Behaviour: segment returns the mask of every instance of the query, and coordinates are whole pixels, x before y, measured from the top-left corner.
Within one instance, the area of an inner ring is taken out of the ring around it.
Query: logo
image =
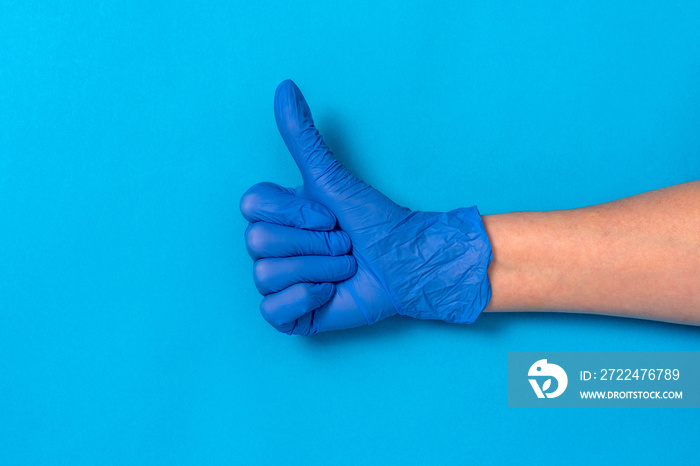
[[[538,398],[555,398],[561,395],[566,389],[568,382],[568,378],[566,373],[559,365],[548,363],[546,358],[533,363],[528,372],[528,377],[547,377],[540,388],[536,378],[530,378],[529,381]],[[551,387],[552,377],[557,381],[556,390],[551,392],[547,392]]]

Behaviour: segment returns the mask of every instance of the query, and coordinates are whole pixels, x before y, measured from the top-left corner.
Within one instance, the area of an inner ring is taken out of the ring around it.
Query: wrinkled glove
[[[248,252],[254,260],[254,281],[263,298],[260,309],[264,318],[281,332],[304,335],[371,324],[396,314],[457,323],[472,323],[489,303],[491,291],[487,270],[492,259],[491,246],[479,213],[475,206],[444,213],[414,212],[398,205],[342,167],[325,143],[315,126],[308,106],[301,92],[290,79],[279,84],[275,96],[274,109],[278,128],[303,177],[303,186],[296,189],[284,188],[271,183],[260,183],[249,189],[241,199],[241,213],[250,222],[245,235]]]

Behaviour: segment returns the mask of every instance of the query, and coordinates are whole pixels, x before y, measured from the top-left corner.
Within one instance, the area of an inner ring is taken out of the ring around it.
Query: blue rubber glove
[[[281,332],[304,335],[371,324],[397,314],[423,319],[439,319],[447,322],[472,323],[489,303],[491,291],[487,270],[492,258],[491,246],[476,206],[444,213],[414,212],[398,205],[342,167],[324,142],[314,125],[309,107],[300,91],[290,79],[279,84],[275,96],[274,109],[278,128],[302,175],[303,186],[294,190],[267,183],[256,184],[246,192],[241,201],[241,213],[251,223],[246,231],[246,245],[254,263],[254,280],[263,297],[261,311],[265,319]]]

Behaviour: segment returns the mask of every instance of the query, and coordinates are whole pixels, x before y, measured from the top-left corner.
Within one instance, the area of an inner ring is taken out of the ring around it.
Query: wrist
[[[378,269],[377,274],[385,284],[398,313],[419,319],[436,319],[457,323],[472,323],[488,304],[491,294],[491,289],[487,272],[492,256],[490,242],[477,208],[469,207],[445,213],[413,212],[398,225],[386,237],[374,244],[366,259],[372,265],[379,256],[385,261],[399,265],[398,270],[404,272],[399,275]]]

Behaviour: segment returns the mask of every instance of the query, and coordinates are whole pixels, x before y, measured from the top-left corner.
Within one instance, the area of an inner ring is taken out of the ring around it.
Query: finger
[[[281,332],[292,333],[296,325],[296,320],[301,318],[306,314],[322,306],[332,298],[336,287],[331,283],[300,283],[291,286],[277,293],[270,294],[263,299],[260,307],[261,313],[267,322]]]
[[[368,325],[368,321],[363,312],[359,309],[353,296],[349,292],[348,281],[336,285],[333,297],[327,302],[312,312],[303,315],[297,319],[292,329],[286,332],[290,334],[303,335],[309,335],[334,330],[344,329]],[[355,280],[356,275],[352,280]]]
[[[259,259],[254,264],[254,281],[261,294],[266,295],[280,291],[294,284],[309,282],[317,283],[332,282],[338,282],[352,277],[357,269],[357,264],[353,256],[347,255],[334,257],[330,256],[307,256]]]
[[[266,222],[312,230],[332,230],[336,224],[336,218],[330,210],[319,203],[296,195],[294,190],[282,187],[273,183],[265,182],[254,185],[243,194],[240,203],[240,209],[245,219],[251,222]]]
[[[368,325],[395,314],[394,308],[388,297],[383,286],[367,270],[359,269],[352,279],[335,284],[335,291],[332,298],[326,303],[310,312],[305,314],[298,318],[291,329],[285,333],[300,335],[310,335],[322,332],[344,329]],[[364,304],[360,308],[360,303],[365,303],[358,295],[358,293],[373,297],[372,306],[377,306],[386,310],[368,315]]]
[[[339,164],[316,128],[309,107],[300,90],[291,80],[285,80],[278,87],[275,94],[274,108],[277,125],[281,135],[301,172],[305,185],[317,183],[321,177],[338,179],[350,177],[355,178]]]
[[[245,234],[246,247],[250,256],[255,260],[263,258],[278,257],[276,258],[295,256],[338,256],[348,254],[351,248],[351,241],[348,235],[341,230],[327,231],[314,231],[288,227],[265,222],[250,223]]]

